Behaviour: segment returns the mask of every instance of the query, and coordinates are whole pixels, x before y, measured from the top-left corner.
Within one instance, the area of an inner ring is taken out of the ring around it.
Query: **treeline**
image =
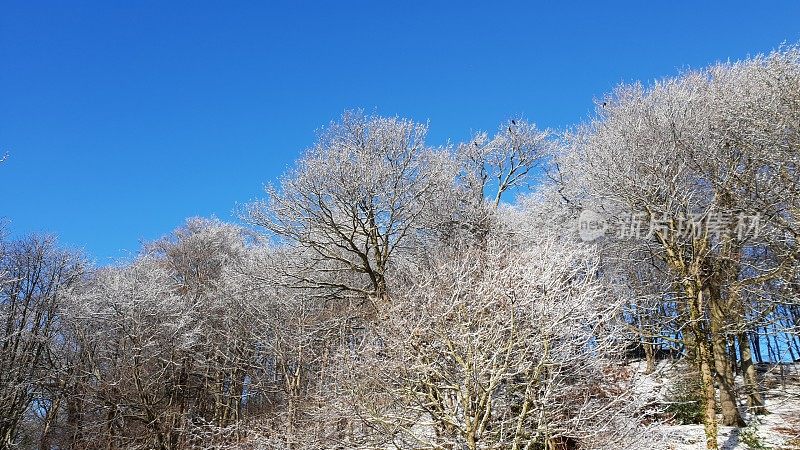
[[[562,133],[543,130],[520,118],[503,123],[494,135],[482,133],[459,145],[437,149],[425,144],[426,126],[406,119],[347,113],[321,133],[318,140],[261,200],[242,209],[245,226],[192,218],[170,235],[148,245],[129,263],[97,268],[43,236],[0,241],[0,439],[3,448],[48,449],[144,449],[233,448],[298,449],[522,449],[650,448],[653,439],[640,443],[644,427],[669,415],[655,414],[633,388],[636,378],[625,358],[638,351],[652,371],[661,352],[682,359],[701,403],[709,449],[717,447],[717,422],[737,426],[770,409],[755,364],[793,360],[800,356],[800,246],[800,50],[794,47],[735,63],[724,63],[645,86],[622,86],[600,101],[593,119]]]

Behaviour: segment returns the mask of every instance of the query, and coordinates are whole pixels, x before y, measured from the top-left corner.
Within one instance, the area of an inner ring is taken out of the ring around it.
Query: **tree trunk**
[[[718,448],[717,441],[716,406],[715,390],[713,376],[711,371],[709,349],[705,343],[698,344],[698,357],[703,389],[704,407],[704,424],[707,446],[708,449],[716,450]]]
[[[60,392],[59,393],[46,413],[40,439],[40,450],[48,450],[51,448],[50,443],[50,431],[54,422],[57,418],[62,396]],[[63,391],[63,383],[61,388]]]
[[[704,425],[707,448],[714,450],[718,449],[717,438],[718,432],[716,418],[716,395],[711,365],[713,360],[708,341],[708,332],[703,319],[705,308],[704,290],[692,281],[686,284],[686,291],[690,316],[689,324],[695,348],[696,362],[700,372],[702,385],[702,391],[704,403]]]
[[[750,345],[749,338],[746,334],[742,333],[738,338],[741,357],[741,369],[743,376],[747,397],[748,410],[753,414],[762,415],[767,413],[764,403],[763,397],[760,392],[758,380],[754,364],[753,364]]]
[[[723,425],[741,427],[746,425],[738,409],[734,380],[729,359],[729,355],[726,343],[727,339],[724,333],[726,322],[725,308],[719,295],[719,291],[715,289],[708,289],[709,294],[710,318],[710,327],[714,366],[720,393],[720,404],[723,416]]]
[[[729,335],[727,341],[728,352],[729,350],[728,356],[731,370],[734,378],[740,374],[740,365],[736,363],[740,360],[738,359],[737,346],[737,341],[736,336]]]
[[[643,346],[646,358],[646,368],[645,373],[648,374],[655,372],[655,356],[654,347],[651,343],[643,341]]]
[[[759,341],[759,334],[757,328],[756,331],[752,337],[748,336],[751,340],[751,350],[753,350],[757,363],[763,363],[763,357],[761,351],[761,347]]]

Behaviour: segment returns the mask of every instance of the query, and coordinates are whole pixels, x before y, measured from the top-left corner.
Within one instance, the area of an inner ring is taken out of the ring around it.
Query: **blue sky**
[[[277,178],[315,137],[315,131],[351,107],[430,122],[429,143],[463,140],[474,130],[493,130],[501,120],[520,114],[544,127],[563,128],[587,118],[594,101],[619,83],[673,75],[679,70],[771,50],[783,42],[800,42],[800,2],[603,2],[534,4],[530,2],[447,3],[443,2],[239,2],[95,1],[49,2],[6,0],[0,3],[0,151],[11,155],[0,168],[0,216],[7,234],[18,236],[32,232],[56,233],[64,245],[82,249],[101,265],[137,251],[140,241],[154,239],[178,226],[186,217],[198,215],[233,220],[236,205],[261,196],[263,184]]]

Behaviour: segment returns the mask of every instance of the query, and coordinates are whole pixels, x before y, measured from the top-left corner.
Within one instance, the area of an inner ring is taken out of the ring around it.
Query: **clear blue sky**
[[[466,139],[471,130],[494,129],[501,120],[520,114],[546,127],[562,128],[586,118],[595,100],[620,82],[655,79],[723,59],[737,59],[800,40],[800,2],[594,2],[540,5],[511,1],[476,4],[433,2],[251,2],[95,1],[48,2],[5,0],[0,3],[0,152],[10,152],[10,159],[0,167],[0,217],[11,236],[43,231],[57,234],[64,245],[82,248],[101,265],[137,250],[140,241],[160,237],[194,214],[232,220],[235,205],[261,196],[263,184],[274,179],[315,139],[315,130],[349,108],[360,107],[386,115],[400,115],[431,122],[430,143]]]

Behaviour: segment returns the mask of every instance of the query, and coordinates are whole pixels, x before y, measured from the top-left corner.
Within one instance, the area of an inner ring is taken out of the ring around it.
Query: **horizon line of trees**
[[[756,364],[800,360],[800,47],[786,47],[770,54],[684,73],[649,86],[623,85],[603,99],[592,119],[564,133],[541,129],[520,117],[501,124],[495,134],[477,133],[470,141],[438,149],[425,144],[427,126],[407,119],[345,112],[265,195],[240,211],[248,227],[194,217],[168,236],[145,245],[133,262],[94,268],[80,255],[60,249],[50,236],[0,240],[0,448],[41,449],[459,449],[564,450],[598,448],[651,448],[654,440],[643,431],[670,417],[664,404],[654,409],[635,388],[639,375],[627,363],[631,354],[640,352],[647,372],[655,371],[658,354],[674,354],[691,383],[710,450],[717,448],[717,425],[741,426],[770,409]],[[635,240],[609,234],[589,243],[578,239],[578,217],[588,209],[619,225],[635,213],[653,228]],[[759,233],[737,233],[735,220],[686,230],[685,219],[693,216],[705,224],[722,214],[759,216]]]

